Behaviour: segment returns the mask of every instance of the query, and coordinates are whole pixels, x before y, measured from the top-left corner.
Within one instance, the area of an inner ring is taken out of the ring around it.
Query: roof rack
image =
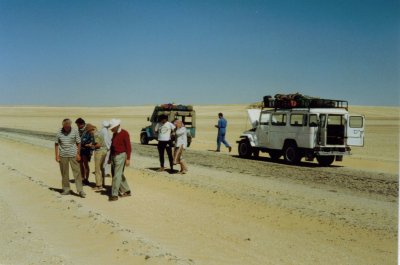
[[[300,94],[293,94],[285,95],[277,94],[274,99],[270,96],[265,96],[263,102],[262,107],[265,108],[283,109],[304,108],[309,108],[307,109],[316,108],[342,108],[348,110],[348,101],[344,100],[325,99],[303,96]]]

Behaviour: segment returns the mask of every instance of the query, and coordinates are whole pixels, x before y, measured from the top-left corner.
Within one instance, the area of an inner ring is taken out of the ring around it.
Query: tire
[[[317,156],[316,158],[319,164],[319,165],[324,167],[329,166],[334,162],[335,158],[335,156]]]
[[[140,136],[140,143],[144,145],[147,145],[149,141],[149,140],[146,134],[144,133],[143,132]]]
[[[287,163],[292,164],[297,164],[300,162],[301,158],[299,151],[296,145],[297,144],[290,143],[286,145],[285,146],[283,152],[284,158]]]
[[[269,151],[269,155],[271,159],[271,160],[275,161],[279,160],[279,159],[282,155],[283,154],[279,151],[275,150],[271,151],[273,150]]]
[[[244,157],[247,158],[251,157],[251,156],[253,152],[252,148],[248,140],[243,140],[239,142],[238,149],[238,153],[240,157]]]

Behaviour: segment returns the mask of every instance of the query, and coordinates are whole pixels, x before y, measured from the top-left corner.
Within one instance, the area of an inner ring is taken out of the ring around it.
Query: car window
[[[286,124],[286,114],[273,114],[272,116],[272,120],[271,124],[275,126],[285,126]]]
[[[307,125],[307,121],[306,116],[305,114],[292,114],[290,120],[290,125],[293,126],[305,126]]]
[[[269,120],[270,114],[268,113],[263,113],[261,116],[260,120],[260,124],[263,125],[267,125],[269,124]]]
[[[309,126],[312,127],[317,127],[318,125],[318,118],[316,114],[310,114],[309,117]]]
[[[362,128],[363,126],[363,118],[360,116],[350,116],[349,124],[350,128]]]

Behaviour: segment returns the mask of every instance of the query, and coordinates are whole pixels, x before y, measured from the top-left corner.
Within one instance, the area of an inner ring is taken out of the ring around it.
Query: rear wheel
[[[290,143],[284,146],[284,158],[287,163],[291,164],[295,164],[299,163],[301,159],[299,151],[295,143]]]
[[[240,157],[243,157],[247,158],[251,157],[252,153],[252,148],[248,140],[243,140],[239,142],[238,149],[238,153]]]
[[[316,158],[320,166],[327,166],[331,165],[334,161],[335,160],[335,156],[317,156]]]
[[[140,136],[140,140],[141,144],[147,145],[149,141],[148,137],[147,137],[146,133],[142,133]]]
[[[279,159],[281,157],[282,153],[279,151],[275,150],[271,150],[270,152],[269,150],[269,155],[272,160],[275,161]]]

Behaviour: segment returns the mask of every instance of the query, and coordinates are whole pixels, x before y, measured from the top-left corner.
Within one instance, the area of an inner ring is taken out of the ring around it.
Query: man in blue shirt
[[[218,121],[218,125],[215,125],[216,128],[218,128],[217,143],[217,148],[216,152],[220,152],[221,141],[229,150],[230,153],[232,149],[232,148],[226,140],[225,137],[226,134],[227,120],[224,118],[222,113],[219,113],[218,115],[219,119]]]

